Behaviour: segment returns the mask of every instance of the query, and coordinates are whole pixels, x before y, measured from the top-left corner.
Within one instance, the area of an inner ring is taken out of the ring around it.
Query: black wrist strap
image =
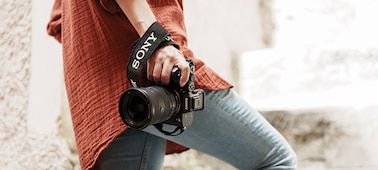
[[[184,132],[185,128],[177,126],[172,132],[169,132],[163,129],[163,124],[161,123],[157,123],[159,124],[154,124],[154,127],[162,133],[168,136],[177,136]],[[181,130],[180,131],[180,132],[177,131]]]
[[[138,82],[140,73],[144,67],[147,62],[148,58],[150,58],[156,50],[164,46],[172,45],[178,48],[178,45],[172,40],[168,31],[163,28],[158,22],[154,22],[144,34],[144,35],[135,42],[132,46],[132,52],[130,56],[127,68],[127,77],[130,83],[134,87],[138,87]]]

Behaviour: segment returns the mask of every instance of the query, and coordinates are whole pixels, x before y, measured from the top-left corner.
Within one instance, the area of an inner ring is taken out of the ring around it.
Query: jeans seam
[[[145,143],[142,156],[141,161],[140,168],[138,169],[143,170],[147,169],[146,168],[146,166],[147,158],[149,153],[151,140],[151,135],[149,134],[147,134],[146,142]]]

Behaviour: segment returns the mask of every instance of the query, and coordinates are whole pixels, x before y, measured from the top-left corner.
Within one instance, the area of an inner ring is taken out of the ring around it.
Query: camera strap
[[[133,43],[132,48],[132,52],[130,56],[127,68],[127,77],[130,83],[134,87],[138,87],[139,85],[138,83],[140,74],[142,70],[146,64],[148,59],[152,56],[154,52],[160,48],[168,45],[172,45],[179,50],[179,46],[172,40],[169,32],[163,28],[163,26],[157,22],[154,22],[148,29],[143,36]],[[170,132],[163,130],[163,126],[162,122],[157,124],[154,124],[155,128],[161,132],[166,135],[172,136],[176,136],[182,133],[185,128],[180,127],[176,127],[175,131]],[[181,131],[177,134],[174,134],[179,130]]]
[[[154,127],[162,133],[169,136],[177,136],[181,134],[185,129],[185,128],[177,126],[172,132],[170,132],[163,130],[163,124],[161,123],[157,123],[159,124],[154,124]],[[180,130],[180,132],[177,131]],[[177,132],[179,133],[176,133]]]
[[[148,29],[143,36],[133,43],[132,48],[132,52],[130,56],[127,68],[127,77],[130,83],[134,87],[138,87],[138,82],[140,74],[142,70],[146,64],[148,59],[152,56],[155,51],[160,48],[168,45],[172,45],[178,49],[179,47],[171,38],[169,32],[162,27],[158,22],[154,22]]]

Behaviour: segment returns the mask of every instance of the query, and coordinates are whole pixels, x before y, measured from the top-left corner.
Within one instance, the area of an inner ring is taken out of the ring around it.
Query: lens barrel
[[[119,105],[119,109],[120,115],[125,124],[134,129],[142,129],[150,125],[163,122],[169,119],[170,117],[178,112],[180,107],[180,103],[179,96],[172,90],[159,86],[152,86],[148,87],[128,88],[122,95],[120,99]]]

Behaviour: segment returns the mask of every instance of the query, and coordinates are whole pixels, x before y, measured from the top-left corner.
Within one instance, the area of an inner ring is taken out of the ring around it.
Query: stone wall
[[[42,66],[35,63],[33,56],[35,49],[32,45],[37,37],[32,38],[37,27],[33,27],[33,23],[32,1],[2,1],[0,3],[0,18],[1,22],[0,27],[0,49],[1,53],[0,62],[0,141],[0,169],[12,169],[16,170],[27,169],[73,169],[73,164],[69,157],[70,154],[65,140],[58,135],[57,125],[48,127],[44,126],[46,122],[41,114],[30,114],[30,103],[38,103],[43,98],[32,98],[31,94],[46,96],[42,93],[38,93],[31,88],[31,84],[40,85],[31,79],[41,80],[40,75],[31,75],[32,71]],[[44,108],[48,108],[49,103],[44,103]],[[38,127],[43,127],[41,132],[37,131]],[[43,25],[41,30],[45,32],[45,25]],[[34,46],[43,45],[37,42]],[[33,128],[30,124],[39,126]],[[38,112],[38,108],[33,110]],[[55,124],[58,122],[55,118]],[[31,119],[35,122],[31,123]]]
[[[30,146],[24,145],[24,140],[27,139],[27,134],[26,123],[28,99],[28,89],[30,74],[29,75],[31,50],[31,16],[29,15],[31,10],[31,3],[27,1],[23,3],[19,3],[12,1],[0,1],[0,16],[1,20],[0,31],[0,56],[0,109],[0,139],[1,143],[0,148],[0,167],[10,168],[25,167],[31,162],[27,162],[27,156],[20,156],[20,152],[23,152],[23,149],[30,150]],[[17,7],[20,11],[13,9]],[[20,161],[12,161],[16,159]]]

